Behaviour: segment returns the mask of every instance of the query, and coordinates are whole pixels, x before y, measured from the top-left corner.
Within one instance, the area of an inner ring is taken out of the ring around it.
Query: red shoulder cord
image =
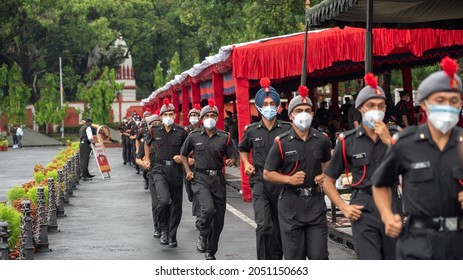
[[[366,165],[363,166],[363,174],[360,180],[356,183],[350,183],[348,176],[349,171],[348,168],[347,154],[346,153],[345,141],[344,137],[340,137],[340,138],[342,145],[342,153],[345,166],[345,170],[346,178],[351,187],[355,187],[359,185],[364,179],[366,175]]]
[[[463,179],[458,179],[458,183],[459,182],[462,187],[463,185]]]
[[[281,143],[279,138],[274,140],[278,143],[278,145],[279,149],[281,158],[281,160],[284,160],[284,155]],[[287,174],[285,174],[289,176],[293,175],[293,174],[296,170],[297,169],[299,160],[297,160],[295,165],[291,172]]]

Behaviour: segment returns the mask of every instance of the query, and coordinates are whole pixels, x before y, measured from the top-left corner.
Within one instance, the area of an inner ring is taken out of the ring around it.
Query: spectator
[[[22,148],[22,144],[21,142],[23,135],[23,131],[21,126],[19,125],[17,125],[16,133],[17,143],[17,148]]]
[[[282,108],[281,112],[277,115],[277,119],[284,121],[288,121],[289,122],[290,120],[288,114],[288,112],[286,108],[286,103],[283,102],[280,104]]]
[[[340,111],[341,117],[341,121],[342,127],[348,127],[348,112],[350,107],[352,107],[352,105],[351,101],[349,97],[345,97],[344,99],[345,103],[341,106]]]
[[[323,131],[328,128],[328,124],[329,122],[330,116],[329,112],[327,108],[327,103],[326,101],[322,101],[320,104],[320,108],[316,110],[316,114],[315,117],[317,118],[318,126],[318,127],[320,131],[324,130]]]
[[[14,125],[10,128],[10,134],[12,135],[13,141],[13,149],[17,148],[18,147],[17,143],[18,144],[16,132],[17,132],[17,127],[18,126]]]
[[[395,113],[396,124],[403,128],[410,125],[414,125],[414,123],[413,119],[410,114],[409,108],[408,107],[408,103],[410,99],[410,94],[407,92],[400,92],[400,95],[401,99],[396,105],[394,109]]]

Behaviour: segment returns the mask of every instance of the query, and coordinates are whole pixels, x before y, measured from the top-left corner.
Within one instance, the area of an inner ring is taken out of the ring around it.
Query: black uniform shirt
[[[222,170],[224,163],[223,157],[232,158],[236,158],[236,152],[232,143],[231,142],[231,138],[229,133],[221,130],[216,130],[215,134],[211,137],[209,137],[203,126],[201,129],[198,129],[191,132],[187,138],[181,150],[181,155],[188,156],[192,150],[193,151],[195,160],[195,167],[200,169],[211,170]]]
[[[274,141],[275,137],[287,131],[292,127],[291,123],[277,120],[269,131],[261,119],[261,122],[249,124],[245,128],[245,133],[238,147],[240,152],[245,152],[249,153],[252,148],[252,159],[253,165],[257,167],[262,169],[265,163],[265,161]]]
[[[276,138],[271,148],[266,161],[264,169],[270,171],[277,171],[285,175],[292,175],[299,171],[304,171],[306,175],[305,177],[304,184],[298,187],[315,187],[314,177],[318,175],[322,174],[322,163],[329,161],[331,157],[330,149],[331,145],[329,138],[328,138],[320,132],[310,127],[308,139],[304,142],[296,133],[292,127],[288,132],[283,133]]]
[[[367,135],[363,126],[362,125],[357,128],[343,133],[340,137],[344,137],[345,145],[345,151],[346,157],[344,158],[341,139],[338,141],[334,150],[332,159],[324,172],[328,176],[335,179],[345,172],[345,159],[347,159],[348,169],[352,174],[352,180],[351,184],[358,184],[355,188],[367,188],[372,186],[371,177],[380,164],[388,146],[379,139],[375,142]],[[395,133],[397,130],[397,126],[389,128],[391,133]],[[366,172],[364,175],[364,166],[366,166]],[[364,179],[360,182],[362,178]]]
[[[137,136],[139,131],[139,129],[137,125],[135,124],[137,123],[133,123],[131,126],[130,136]],[[134,139],[130,139],[134,141],[136,140]]]
[[[170,131],[168,133],[165,129],[163,124],[160,125],[152,126],[151,131],[151,137],[147,144],[151,146],[152,151],[154,151],[154,157],[156,163],[163,163],[164,160],[173,160],[174,155],[180,155],[180,150],[187,136],[187,133],[183,126],[177,124],[173,124]]]
[[[395,142],[387,151],[382,163],[371,178],[375,186],[389,186],[397,180],[399,174],[402,174],[402,181],[403,201],[405,213],[413,216],[426,217],[451,217],[458,216],[463,217],[463,211],[457,198],[459,192],[463,190],[463,185],[459,182],[463,177],[463,167],[458,151],[463,142],[462,130],[455,127],[442,153],[431,138],[427,125],[406,127],[401,133],[394,135]]]

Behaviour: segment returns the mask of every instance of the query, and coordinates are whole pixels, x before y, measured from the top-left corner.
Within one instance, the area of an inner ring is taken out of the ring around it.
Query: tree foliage
[[[30,93],[30,89],[23,83],[21,69],[16,63],[9,69],[5,63],[0,69],[0,88],[1,92],[0,105],[0,111],[8,116],[9,124],[22,124],[26,123],[26,108]]]
[[[115,99],[117,93],[124,88],[123,84],[116,83],[115,71],[106,67],[101,71],[97,66],[90,71],[86,77],[86,84],[78,84],[78,98],[87,102],[87,106],[84,112],[84,117],[91,117],[95,123],[100,123],[104,124],[109,123],[111,106]]]
[[[52,123],[56,124],[61,122],[66,115],[69,106],[67,102],[62,108],[61,103],[61,98],[59,88],[56,77],[50,73],[46,73],[39,83],[41,94],[41,98],[34,104],[35,112],[35,120],[37,124],[42,125]]]
[[[157,89],[163,86],[165,80],[163,76],[163,70],[161,66],[161,62],[158,62],[156,66],[156,68],[154,72],[154,85],[153,83],[154,89]]]

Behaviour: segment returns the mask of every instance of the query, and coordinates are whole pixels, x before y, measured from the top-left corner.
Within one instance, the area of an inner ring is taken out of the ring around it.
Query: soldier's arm
[[[185,171],[186,177],[188,180],[192,180],[187,178],[191,176],[187,174],[192,173],[188,160],[188,154],[189,156],[192,151],[191,138],[191,133],[185,140],[180,150],[181,158],[182,163]]]

